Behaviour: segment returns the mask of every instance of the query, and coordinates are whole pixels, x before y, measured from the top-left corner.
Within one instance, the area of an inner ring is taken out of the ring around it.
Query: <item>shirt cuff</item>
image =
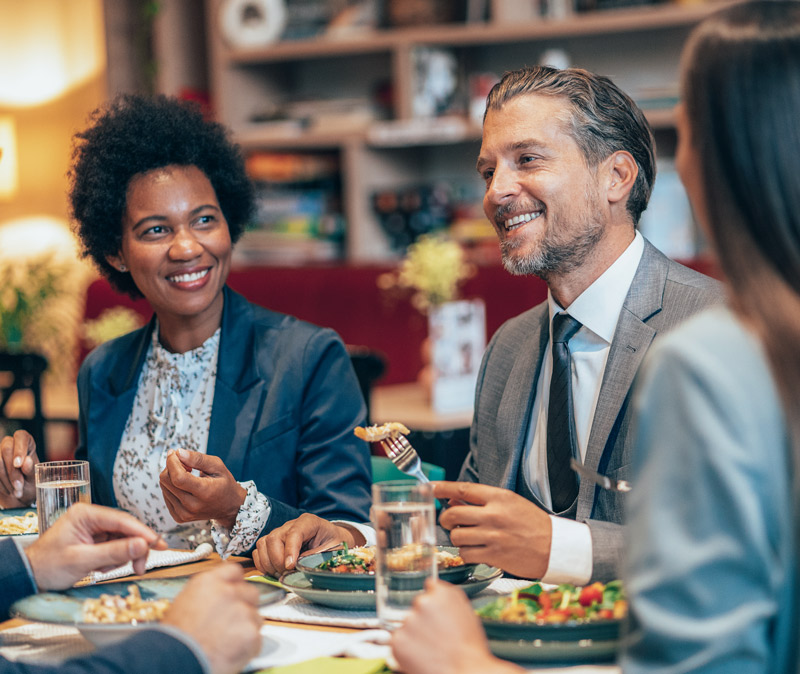
[[[33,589],[32,594],[40,592],[40,589],[36,581],[30,561],[22,545],[19,540],[12,538],[12,540],[16,546],[20,557],[30,579]]]
[[[375,530],[369,524],[363,523],[359,523],[343,520],[333,520],[332,523],[337,524],[343,524],[355,529],[365,537],[365,546],[371,546],[376,545],[377,539]]]
[[[229,529],[215,520],[211,520],[212,525],[211,531],[216,550],[220,556],[224,559],[231,555],[244,553],[251,549],[261,534],[269,518],[271,510],[271,505],[268,498],[257,490],[254,481],[238,482],[247,492],[245,500],[240,508],[233,528]]]
[[[542,582],[554,584],[569,583],[576,585],[585,585],[591,578],[593,568],[591,531],[587,524],[568,519],[551,515],[552,530],[551,549],[546,574],[541,578]]]
[[[162,624],[158,624],[147,628],[164,633],[184,644],[192,653],[198,661],[205,674],[212,674],[212,669],[209,661],[205,653],[197,642],[187,634],[181,630],[170,625]]]

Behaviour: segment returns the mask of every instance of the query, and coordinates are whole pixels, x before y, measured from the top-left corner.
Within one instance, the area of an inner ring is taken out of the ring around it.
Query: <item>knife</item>
[[[583,478],[590,480],[604,489],[617,492],[624,493],[629,492],[632,488],[629,482],[625,480],[613,480],[608,477],[588,468],[574,458],[571,458],[570,466],[576,472]]]

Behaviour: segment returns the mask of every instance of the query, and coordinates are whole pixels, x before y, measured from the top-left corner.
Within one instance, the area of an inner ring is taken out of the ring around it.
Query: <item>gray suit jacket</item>
[[[632,383],[643,358],[656,335],[669,329],[706,306],[724,300],[722,286],[716,281],[670,260],[645,240],[644,252],[619,318],[608,358],[586,452],[585,465],[616,479],[630,479],[633,440],[629,433],[631,411],[629,403]],[[505,322],[493,337],[485,353],[478,379],[469,453],[462,468],[459,479],[515,490],[519,465],[524,452],[537,380],[549,338],[547,302]],[[618,577],[623,546],[623,497],[618,493],[602,490],[584,479],[579,490],[576,519],[588,524],[591,530],[593,550],[593,580],[607,580]]]

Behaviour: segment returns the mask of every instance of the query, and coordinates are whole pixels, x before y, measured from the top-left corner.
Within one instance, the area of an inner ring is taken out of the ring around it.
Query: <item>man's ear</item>
[[[610,203],[625,202],[633,186],[638,175],[638,167],[632,155],[626,151],[617,151],[608,157],[603,164],[608,178],[607,187],[607,198]]]

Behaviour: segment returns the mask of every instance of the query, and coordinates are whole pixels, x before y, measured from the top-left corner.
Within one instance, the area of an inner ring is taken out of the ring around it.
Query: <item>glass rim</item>
[[[393,502],[397,500],[434,499],[433,486],[429,483],[421,483],[416,481],[404,480],[393,480],[376,483],[373,483],[371,492],[373,504],[379,504],[382,502]]]
[[[86,472],[88,478],[89,466],[88,460],[60,460],[55,461],[40,462],[34,465],[35,470],[34,472],[35,476],[45,475],[52,471],[54,472],[67,469],[78,469],[81,473]]]
[[[69,460],[61,460],[41,462],[37,463],[36,466],[59,466],[80,465],[89,464],[88,460],[78,460],[73,459]]]

